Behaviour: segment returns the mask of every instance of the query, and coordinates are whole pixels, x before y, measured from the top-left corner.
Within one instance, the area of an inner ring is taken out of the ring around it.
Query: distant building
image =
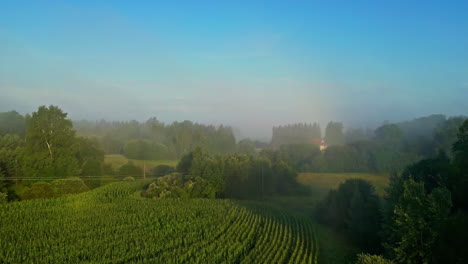
[[[322,151],[326,149],[328,147],[324,140],[319,138],[314,138],[310,141],[313,143],[319,146],[320,150]]]

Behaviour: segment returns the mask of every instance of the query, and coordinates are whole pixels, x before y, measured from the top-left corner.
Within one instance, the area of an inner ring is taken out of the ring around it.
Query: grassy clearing
[[[314,192],[320,196],[322,196],[327,193],[331,189],[337,189],[339,185],[344,182],[348,179],[362,179],[370,182],[376,189],[376,191],[379,196],[383,196],[385,191],[384,188],[388,186],[389,180],[389,176],[385,174],[352,173],[300,173],[297,178],[297,181],[300,183],[310,187]]]
[[[105,158],[105,162],[111,164],[111,165],[114,169],[118,169],[129,161],[131,161],[136,165],[142,168],[145,164],[147,170],[150,170],[155,167],[159,165],[163,165],[176,166],[178,161],[176,160],[141,160],[127,159],[125,156],[121,155],[106,155]]]

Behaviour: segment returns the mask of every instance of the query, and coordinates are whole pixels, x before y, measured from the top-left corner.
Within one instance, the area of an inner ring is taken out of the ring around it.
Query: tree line
[[[226,153],[236,151],[236,141],[231,127],[206,125],[190,122],[192,121],[174,122],[171,124],[166,124],[154,118],[150,118],[145,122],[132,121],[124,122],[114,121],[112,122],[103,120],[94,122],[82,120],[73,122],[74,127],[79,135],[97,138],[106,154],[123,154],[129,158],[138,159],[179,159],[188,152],[198,147],[203,147],[210,151],[222,153]]]
[[[267,158],[244,154],[235,153],[225,154],[213,154],[202,148],[198,148],[193,151],[183,156],[176,168],[176,173],[160,178],[150,185],[145,194],[147,197],[168,198],[166,197],[217,198],[258,199],[274,195],[303,194],[308,191],[298,184],[295,179],[298,174],[288,164],[280,160],[271,160]]]
[[[402,172],[393,174],[385,195],[382,200],[377,196],[373,187],[367,182],[363,180],[348,180],[339,186],[337,190],[330,191],[326,197],[316,209],[316,216],[318,220],[345,234],[368,254],[361,254],[358,259],[358,263],[467,263],[466,239],[468,235],[468,119],[458,128],[456,138],[452,145],[452,156],[447,155],[442,148],[435,157],[423,159],[406,167]]]
[[[441,115],[434,115],[400,123],[391,124],[387,123],[372,131],[359,129],[349,129],[344,132],[342,123],[330,122],[327,126],[324,139],[328,146],[325,150],[320,151],[319,146],[309,138],[297,136],[295,141],[287,139],[311,129],[316,126],[300,124],[274,128],[271,148],[263,149],[264,154],[270,156],[278,156],[289,163],[296,171],[307,172],[320,172],[341,173],[345,172],[366,173],[383,173],[400,172],[407,166],[422,159],[435,157],[439,151],[444,151],[449,157],[454,156],[451,147],[457,137],[457,131],[466,117],[453,117],[447,118]]]

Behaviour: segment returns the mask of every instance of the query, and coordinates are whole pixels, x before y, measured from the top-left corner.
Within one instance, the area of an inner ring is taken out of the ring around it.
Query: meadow
[[[149,181],[140,182],[117,182],[83,193],[52,199],[44,199],[0,204],[0,263],[7,263],[317,263],[318,251],[313,222],[308,217],[285,210],[281,207],[267,203],[248,201],[192,199],[188,200],[177,199],[153,200],[140,197],[141,190]]]
[[[348,179],[362,179],[367,181],[371,183],[375,188],[376,192],[379,196],[383,196],[385,192],[385,188],[389,185],[389,175],[387,174],[356,173],[299,173],[296,180],[300,183],[311,188],[313,196],[323,197],[329,190],[333,189],[337,189],[340,184],[345,182]]]

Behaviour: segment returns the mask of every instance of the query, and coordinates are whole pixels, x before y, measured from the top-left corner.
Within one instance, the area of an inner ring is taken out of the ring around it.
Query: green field
[[[134,164],[142,168],[145,164],[147,170],[149,170],[159,165],[163,165],[176,166],[178,162],[177,160],[141,160],[127,159],[125,156],[121,155],[105,155],[105,163],[111,164],[111,165],[114,169],[118,169],[119,168],[123,165],[130,161]]]
[[[313,192],[315,191],[317,195],[322,196],[326,193],[331,189],[337,189],[340,184],[346,181],[346,179],[363,179],[370,182],[375,188],[378,195],[383,196],[385,191],[385,187],[388,186],[389,180],[389,176],[385,174],[352,173],[300,173],[297,178],[298,182],[311,188]]]
[[[318,248],[315,238],[314,225],[310,219],[294,212],[288,212],[277,206],[265,203],[244,201],[195,199],[189,200],[175,199],[153,200],[140,197],[140,192],[145,182],[117,182],[85,193],[52,199],[25,201],[0,205],[0,263],[7,263],[317,263]]]

